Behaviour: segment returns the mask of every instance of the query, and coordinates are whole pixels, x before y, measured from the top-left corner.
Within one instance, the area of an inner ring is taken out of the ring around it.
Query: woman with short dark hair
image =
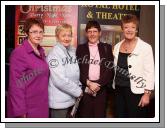
[[[100,40],[101,32],[100,24],[96,21],[92,20],[93,21],[88,21],[88,22],[85,29],[87,38],[88,40],[86,43],[78,45],[76,53],[79,64],[80,70],[80,80],[83,85],[84,94],[79,105],[78,112],[78,117],[87,118],[102,118],[106,117],[106,113],[107,93],[107,86],[113,79],[114,74],[113,67],[113,58],[112,47],[111,45],[106,43],[102,43]]]
[[[44,25],[41,19],[37,18],[28,18],[25,22],[24,26],[24,30],[27,36],[27,38],[23,41],[21,45],[14,50],[11,54],[10,59],[10,74],[9,89],[7,99],[7,107],[8,117],[33,118],[46,118],[49,116],[48,105],[48,87],[49,73],[49,69],[47,64],[45,60],[45,55],[44,50],[40,45],[41,41],[42,42],[44,30]]]

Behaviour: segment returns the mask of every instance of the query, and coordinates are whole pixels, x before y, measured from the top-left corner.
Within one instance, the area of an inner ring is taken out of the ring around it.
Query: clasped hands
[[[89,94],[93,96],[97,95],[96,94],[100,89],[100,84],[98,84],[98,83],[87,80],[87,85],[86,92]]]

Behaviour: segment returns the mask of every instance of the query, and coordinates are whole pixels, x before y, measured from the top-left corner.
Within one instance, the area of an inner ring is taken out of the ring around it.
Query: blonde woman
[[[73,105],[74,105],[76,97],[78,97],[83,94],[82,93],[79,80],[79,69],[78,65],[76,61],[75,50],[75,48],[71,46],[72,36],[72,26],[68,24],[64,23],[64,24],[57,26],[56,31],[55,29],[55,34],[57,41],[51,52],[49,53],[47,57],[47,61],[49,65],[50,70],[49,87],[49,103],[51,118],[63,118],[67,117],[68,113]]]

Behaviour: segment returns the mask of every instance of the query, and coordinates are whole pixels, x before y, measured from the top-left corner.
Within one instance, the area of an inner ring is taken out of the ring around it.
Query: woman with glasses
[[[134,15],[130,15],[130,14],[123,17],[121,26],[123,31],[124,38],[122,41],[115,45],[114,50],[114,56],[115,72],[116,74],[114,78],[113,87],[115,90],[115,117],[124,118],[141,118],[148,117],[148,107],[147,107],[150,101],[150,96],[152,92],[153,89],[154,91],[154,65],[153,54],[152,50],[151,45],[150,45],[142,40],[138,37],[137,36],[138,25],[139,25],[137,17]]]
[[[48,107],[48,90],[49,70],[48,65],[45,60],[45,54],[43,49],[40,45],[41,41],[42,42],[44,30],[44,24],[41,19],[37,18],[28,18],[25,23],[24,26],[24,30],[26,34],[27,37],[20,46],[15,49],[11,54],[10,59],[10,74],[9,89],[7,99],[7,103],[8,117],[13,118],[11,117],[28,118],[46,118],[49,116]]]
[[[69,113],[76,100],[77,97],[82,96],[82,91],[81,86],[79,80],[79,69],[75,53],[76,49],[71,45],[72,37],[72,26],[68,24],[65,23],[56,27],[55,34],[57,41],[55,45],[52,50],[53,51],[50,51],[47,57],[47,61],[49,65],[50,72],[49,85],[49,103],[51,118],[64,118],[69,116]]]

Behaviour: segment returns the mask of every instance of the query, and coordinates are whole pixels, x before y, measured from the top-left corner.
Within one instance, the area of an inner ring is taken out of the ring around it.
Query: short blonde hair
[[[72,26],[70,24],[64,23],[62,24],[57,26],[55,30],[55,35],[57,38],[59,34],[62,30],[69,29],[71,32],[71,36],[72,34]]]

